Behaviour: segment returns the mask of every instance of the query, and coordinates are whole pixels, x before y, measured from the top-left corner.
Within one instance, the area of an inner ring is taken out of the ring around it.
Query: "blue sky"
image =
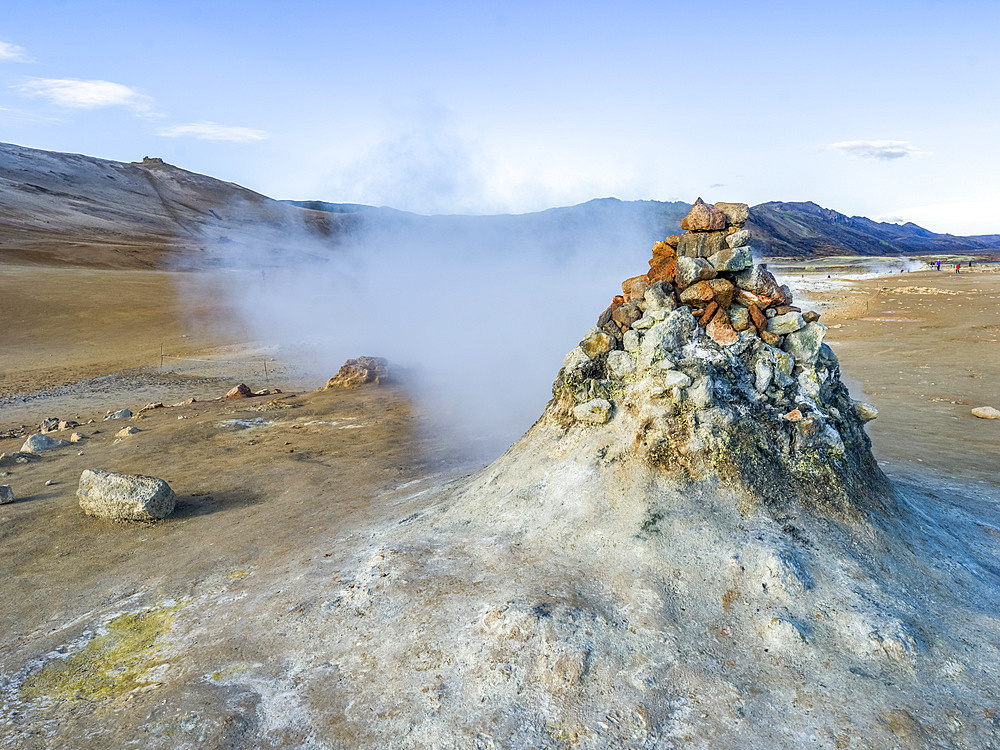
[[[128,161],[149,155],[281,198],[373,203],[422,212],[484,213],[537,210],[612,195],[625,199],[739,201],[810,200],[846,213],[886,220],[912,220],[938,232],[1000,234],[1000,45],[994,39],[1000,16],[999,2],[879,2],[549,3],[249,2],[10,2],[0,19],[0,141]]]

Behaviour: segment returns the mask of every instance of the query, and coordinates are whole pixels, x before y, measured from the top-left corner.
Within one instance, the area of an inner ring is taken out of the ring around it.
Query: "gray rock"
[[[150,521],[164,518],[175,509],[175,493],[163,479],[140,475],[129,475],[89,469],[82,472],[77,493],[81,507],[87,515],[119,521]]]
[[[715,401],[715,384],[711,378],[706,376],[698,381],[695,385],[687,390],[688,398],[697,409],[705,409],[711,407]]]
[[[140,432],[136,427],[130,425],[125,427],[118,431],[115,435],[116,438],[124,438],[136,434]]]
[[[0,504],[5,504],[13,502],[15,499],[14,493],[10,485],[0,485]]]
[[[749,309],[738,305],[732,305],[728,311],[729,317],[733,328],[737,331],[742,331],[747,329],[751,324],[749,316]]]
[[[698,325],[688,308],[684,307],[668,313],[664,321],[656,324],[643,335],[639,359],[639,366],[647,368],[652,366],[668,356],[671,352],[678,351],[695,338]]]
[[[129,409],[125,408],[118,411],[116,411],[105,416],[105,421],[109,420],[120,419],[124,419],[131,418],[133,415]]]
[[[646,315],[641,318],[632,324],[632,329],[639,331],[646,331],[658,322],[650,315]]]
[[[726,233],[722,231],[702,232],[686,232],[680,238],[677,249],[677,257],[707,258],[726,247]]]
[[[612,407],[611,403],[605,399],[594,399],[585,403],[575,406],[572,410],[573,416],[580,422],[595,424],[603,424],[609,421]]]
[[[796,361],[813,363],[817,361],[826,331],[826,326],[817,322],[810,322],[799,330],[788,333],[784,339],[783,349],[794,357]],[[775,318],[770,322],[775,323],[779,318]],[[771,324],[767,327],[770,331]]]
[[[596,328],[593,328],[579,345],[587,356],[592,359],[617,347],[616,342],[614,338],[606,332]]]
[[[732,234],[727,236],[726,241],[729,248],[738,248],[747,246],[751,239],[750,230],[742,229]]]
[[[727,248],[713,255],[708,258],[709,263],[715,268],[717,272],[730,272],[732,273],[744,271],[752,266],[752,259],[750,251],[744,248],[731,249]]]
[[[876,407],[870,403],[858,401],[854,401],[853,405],[855,413],[862,422],[865,423],[872,421],[878,417],[878,411]]]
[[[632,353],[637,351],[640,349],[642,337],[640,333],[633,330],[629,330],[625,332],[623,339],[623,347],[625,351]]]
[[[774,299],[779,299],[782,295],[781,289],[771,273],[759,265],[754,265],[749,268],[736,274],[733,278],[736,286],[747,291]]]
[[[563,361],[563,370],[568,374],[579,371],[585,365],[591,361],[587,355],[583,350],[581,346],[577,346],[570,352],[566,355]]]
[[[20,464],[25,464],[40,460],[41,457],[32,452],[14,452],[9,454],[5,453],[0,453],[0,467],[17,465]]]
[[[73,420],[63,420],[59,422],[58,427],[59,430],[72,429],[79,426],[79,423]]]
[[[43,434],[36,434],[27,438],[21,448],[21,452],[25,452],[36,453],[40,451],[69,445],[69,441],[55,439]]]
[[[747,204],[742,203],[718,202],[713,205],[717,210],[721,211],[725,216],[727,225],[732,226],[736,225],[741,226],[749,219],[749,208]]]
[[[664,388],[672,388],[676,387],[685,388],[689,387],[693,381],[691,377],[677,370],[668,370],[661,375],[660,379]]]
[[[39,428],[39,433],[45,433],[57,430],[59,423],[59,419],[55,417],[51,417],[43,420]]]
[[[708,261],[703,258],[681,256],[676,259],[675,282],[678,288],[683,289],[697,282],[714,278],[717,274],[716,270]]]
[[[633,375],[636,371],[636,362],[632,355],[624,351],[616,351],[609,352],[606,364],[608,372],[612,377],[620,379]]]
[[[789,312],[780,315],[776,315],[768,321],[767,331],[779,335],[786,335],[798,331],[807,325],[799,312]],[[825,333],[825,327],[820,324],[809,324],[812,325],[819,325]]]
[[[650,286],[644,293],[645,311],[647,314],[652,311],[657,310],[673,310],[676,306],[676,302],[672,292],[668,294],[664,289],[664,282],[657,282]]]

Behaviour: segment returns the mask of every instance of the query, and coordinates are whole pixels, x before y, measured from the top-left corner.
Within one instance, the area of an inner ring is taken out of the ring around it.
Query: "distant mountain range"
[[[239,257],[238,244],[249,235],[273,243],[276,256],[282,253],[282,238],[291,229],[304,232],[332,247],[360,234],[384,231],[402,238],[413,232],[432,242],[435,237],[465,243],[471,252],[501,252],[515,244],[557,254],[580,243],[603,244],[610,249],[651,243],[679,230],[679,222],[691,206],[684,202],[626,201],[610,198],[533,213],[486,216],[423,216],[389,208],[318,201],[279,201],[231,183],[175,167],[155,158],[126,163],[0,144],[0,261],[120,268],[207,267],[232,264]],[[961,237],[934,233],[913,224],[889,224],[844,215],[811,203],[769,203],[751,207],[749,228],[756,239],[767,246],[769,255],[805,257],[822,255],[985,254],[1000,252],[1000,235]]]

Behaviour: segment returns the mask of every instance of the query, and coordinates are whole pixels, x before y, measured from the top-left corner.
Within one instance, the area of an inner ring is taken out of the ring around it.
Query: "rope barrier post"
[[[263,360],[264,367],[265,381],[265,382],[269,384],[269,380],[267,366],[266,354]]]
[[[161,342],[160,353],[160,370],[164,369],[163,368],[164,358],[164,350],[163,345]]]

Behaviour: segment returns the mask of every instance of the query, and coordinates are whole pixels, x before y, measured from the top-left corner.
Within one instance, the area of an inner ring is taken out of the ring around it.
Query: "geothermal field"
[[[0,592],[0,748],[969,748],[1000,748],[1000,345],[1000,266],[986,254],[769,258],[752,209],[741,203],[686,204],[637,231],[605,214],[549,247],[531,229],[505,253],[509,225],[439,229],[406,222],[376,230],[356,217],[280,204],[153,161],[129,165],[6,148],[0,263],[0,486],[0,538],[7,570]],[[48,160],[64,185],[26,191],[14,158]],[[127,204],[108,191],[104,172],[131,190]]]

